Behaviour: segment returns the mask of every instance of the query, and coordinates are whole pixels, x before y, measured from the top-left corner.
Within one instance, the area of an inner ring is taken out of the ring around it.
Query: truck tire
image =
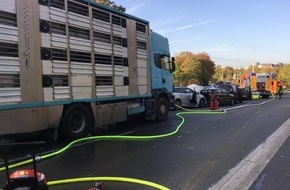
[[[169,103],[164,97],[160,97],[157,102],[156,109],[156,121],[163,121],[167,119],[169,111]]]
[[[87,106],[83,104],[73,104],[67,109],[66,110],[63,115],[60,128],[60,134],[62,139],[67,140],[73,140],[85,137],[87,136],[92,125],[92,116],[91,112]]]

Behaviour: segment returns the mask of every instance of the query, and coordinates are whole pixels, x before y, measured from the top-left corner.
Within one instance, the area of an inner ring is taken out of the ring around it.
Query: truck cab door
[[[154,56],[154,61],[157,68],[155,68],[156,70],[154,71],[160,74],[160,78],[159,85],[157,81],[152,81],[156,83],[155,85],[159,86],[160,88],[165,89],[169,92],[173,92],[173,77],[172,73],[174,70],[174,62],[171,62],[170,60],[170,56],[165,54],[155,53]],[[158,78],[157,76],[156,78]]]
[[[173,88],[172,83],[173,82],[172,67],[170,60],[170,56],[168,55],[163,54],[161,57],[162,73],[162,86],[165,90],[166,88],[169,92],[173,91],[171,89]]]

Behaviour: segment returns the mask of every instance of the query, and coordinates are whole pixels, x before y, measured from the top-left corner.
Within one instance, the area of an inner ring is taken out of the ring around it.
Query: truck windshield
[[[161,63],[162,69],[166,70],[170,70],[171,69],[170,64],[170,57],[166,56],[162,56],[164,57],[161,57]]]
[[[170,61],[170,57],[166,55],[157,53],[155,53],[154,56],[154,60],[156,67],[166,70],[170,71],[172,68],[170,64],[171,64]]]

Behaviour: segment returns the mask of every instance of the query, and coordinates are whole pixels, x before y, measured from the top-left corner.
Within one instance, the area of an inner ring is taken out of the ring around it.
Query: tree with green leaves
[[[277,79],[278,79],[283,81],[283,85],[287,87],[286,88],[290,89],[288,88],[290,88],[290,64],[284,64],[284,66],[279,69],[279,74],[278,72]]]
[[[126,10],[126,8],[120,5],[116,5],[115,2],[108,0],[96,0],[94,1],[103,5],[107,6],[120,11],[123,12],[127,11]]]
[[[197,63],[195,67],[195,77],[199,84],[203,86],[205,86],[209,84],[209,81],[211,81],[213,74],[214,76],[215,70],[215,63],[211,60],[210,56],[206,53],[198,53],[200,54],[196,54],[195,57],[197,61]]]

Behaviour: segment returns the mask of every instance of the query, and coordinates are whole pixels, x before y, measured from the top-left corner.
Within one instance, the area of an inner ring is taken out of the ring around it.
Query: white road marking
[[[257,103],[250,103],[238,106],[232,107],[225,109],[226,111],[242,108],[249,107],[258,106],[269,103],[275,100],[275,97],[272,93],[272,99],[265,101]]]
[[[229,170],[229,172],[219,181],[207,190],[245,190],[249,189],[255,180],[263,170],[276,153],[278,150],[289,136],[290,134],[290,118],[284,123],[261,144],[255,149],[247,156],[235,167]]]

